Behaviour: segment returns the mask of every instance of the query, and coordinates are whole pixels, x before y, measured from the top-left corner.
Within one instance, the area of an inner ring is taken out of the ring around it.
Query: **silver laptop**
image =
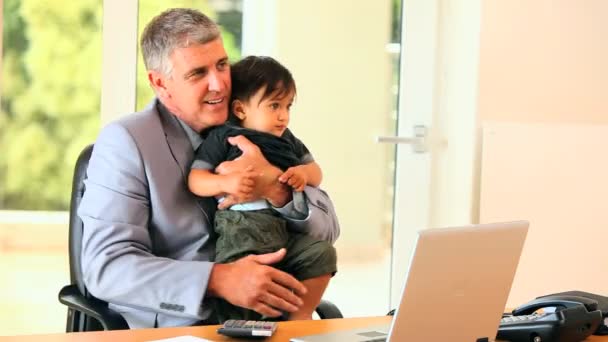
[[[419,232],[416,244],[402,293],[401,301],[390,325],[384,326],[377,326],[292,338],[292,342],[395,341],[444,341],[459,342],[494,341],[507,300],[527,233],[529,223],[525,221],[473,225],[461,227],[429,229]]]

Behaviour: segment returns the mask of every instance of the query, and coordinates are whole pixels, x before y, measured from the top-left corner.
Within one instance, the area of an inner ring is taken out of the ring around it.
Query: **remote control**
[[[277,322],[261,321],[233,320],[227,320],[218,330],[217,332],[224,335],[232,337],[270,337],[277,328]]]

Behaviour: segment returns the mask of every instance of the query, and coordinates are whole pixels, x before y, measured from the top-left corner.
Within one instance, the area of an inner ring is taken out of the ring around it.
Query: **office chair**
[[[129,329],[128,325],[122,316],[108,307],[107,303],[92,296],[87,290],[84,281],[81,266],[81,255],[83,223],[76,213],[84,193],[86,172],[94,145],[88,145],[80,154],[75,165],[70,203],[69,222],[69,247],[70,285],[63,287],[59,293],[59,301],[68,307],[66,332],[75,332],[88,331]]]
[[[59,293],[59,301],[68,307],[66,332],[74,332],[130,329],[124,318],[118,313],[109,308],[107,302],[97,299],[88,292],[84,282],[81,265],[81,250],[82,244],[83,222],[76,213],[85,190],[86,172],[94,145],[89,145],[80,153],[75,166],[70,203],[69,222],[69,248],[70,284],[62,288]],[[343,318],[339,309],[331,302],[323,300],[315,310],[321,319],[338,318]]]

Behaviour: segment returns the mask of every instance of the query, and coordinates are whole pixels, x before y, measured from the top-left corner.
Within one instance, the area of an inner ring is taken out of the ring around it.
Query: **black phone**
[[[550,296],[572,296],[583,297],[591,299],[598,302],[598,306],[597,309],[601,311],[604,318],[604,322],[602,322],[598,328],[593,334],[596,335],[608,335],[608,297],[593,293],[576,290],[569,291],[551,294],[543,296],[536,298],[540,298]]]
[[[552,341],[559,342],[566,342],[581,341],[595,332],[603,321],[602,313],[598,308],[598,301],[584,297],[560,295],[561,296],[547,296],[538,298],[520,306],[502,317],[497,336],[497,339],[515,342],[525,341],[536,342]]]

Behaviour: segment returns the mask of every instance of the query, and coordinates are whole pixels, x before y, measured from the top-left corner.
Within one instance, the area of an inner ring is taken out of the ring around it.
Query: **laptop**
[[[529,222],[523,221],[512,222],[471,225],[462,227],[428,229],[419,232],[402,293],[401,299],[391,323],[385,326],[377,326],[292,338],[292,342],[395,341],[450,341],[459,342],[494,341],[519,261],[528,229]]]

